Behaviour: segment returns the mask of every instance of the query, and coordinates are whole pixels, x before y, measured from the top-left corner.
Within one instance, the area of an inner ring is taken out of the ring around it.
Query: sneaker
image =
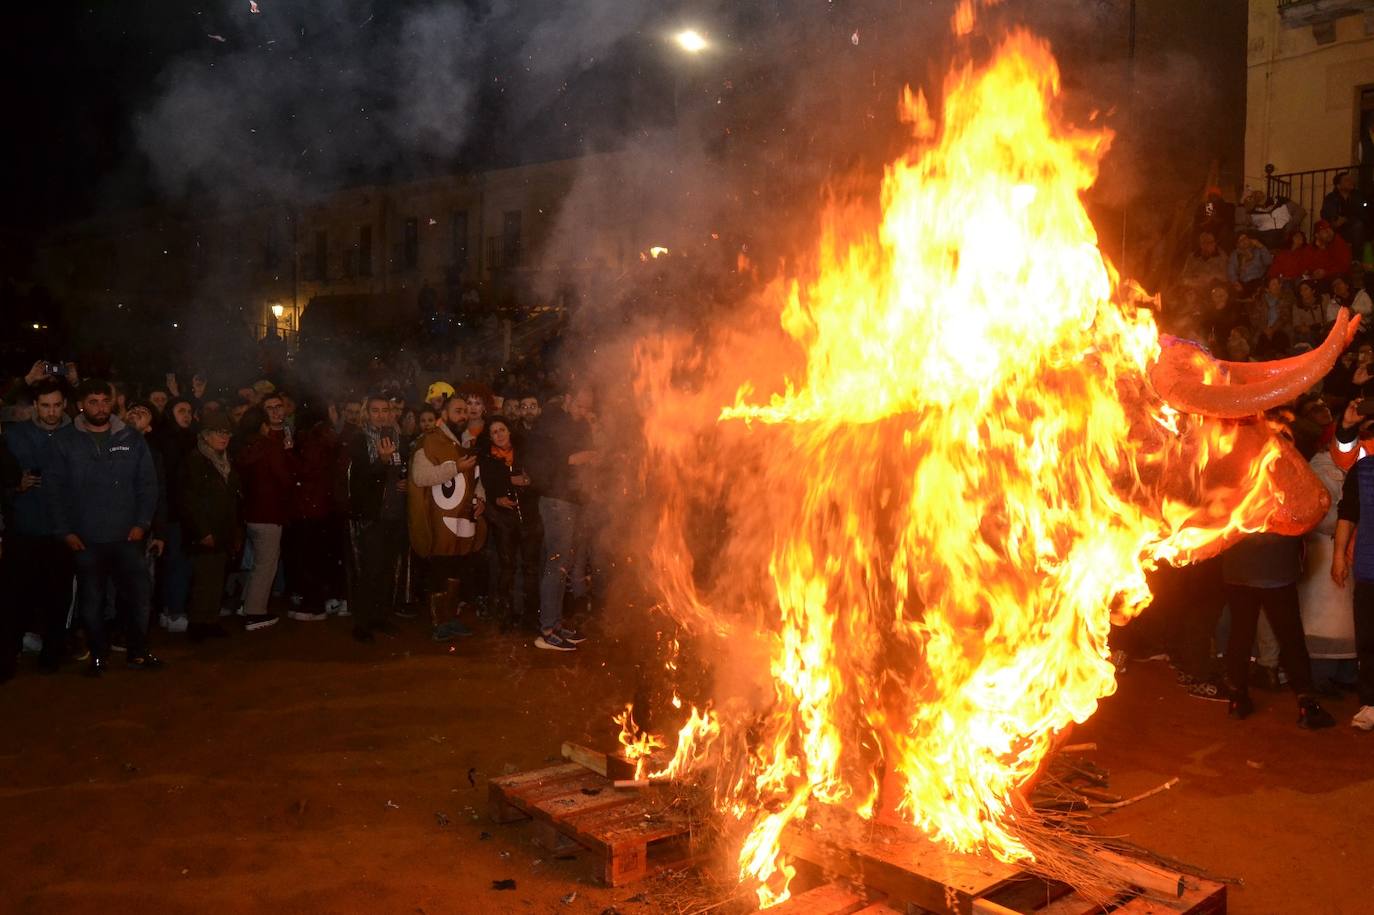
[[[557,630],[557,634],[562,640],[575,645],[581,644],[586,641],[586,637],[573,628],[568,628],[560,626]]]
[[[139,656],[131,656],[126,659],[126,667],[132,670],[155,670],[164,667],[164,662],[150,653],[146,653]]]
[[[1299,713],[1297,723],[1300,728],[1315,730],[1334,726],[1336,719],[1314,699],[1308,697],[1299,700]]]
[[[1195,680],[1186,688],[1189,696],[1209,701],[1226,702],[1229,698],[1222,684],[1214,680]]]
[[[1374,706],[1367,705],[1363,705],[1357,713],[1352,717],[1351,722],[1352,726],[1364,731],[1370,731],[1374,730]]]
[[[119,653],[127,653],[127,646],[111,639],[109,646],[110,650]]]
[[[278,621],[278,616],[270,614],[253,614],[244,616],[245,623],[244,627],[246,631],[253,631],[263,629],[275,625]]]
[[[409,606],[396,607],[392,612],[396,616],[403,619],[414,619],[418,617],[418,611]]]
[[[325,602],[325,609],[327,614],[342,617],[347,617],[351,616],[348,607],[348,601],[343,599],[331,598]]]
[[[1228,716],[1242,721],[1254,712],[1254,706],[1247,692],[1230,691],[1229,694],[1223,695],[1222,700],[1228,702]]]
[[[234,614],[240,617],[244,617],[249,616],[246,611],[244,604],[238,604],[234,610]]]
[[[298,621],[323,621],[328,619],[328,613],[323,610],[316,612],[292,609],[287,612],[287,618]]]
[[[25,632],[22,639],[22,653],[31,655],[41,653],[43,644],[42,638],[38,634],[31,632]]]
[[[189,622],[186,616],[174,616],[168,618],[167,625],[164,627],[168,633],[174,634],[185,633],[188,628]]]
[[[534,642],[535,647],[546,650],[563,651],[576,651],[576,646],[566,640],[558,632],[542,633]]]
[[[290,604],[292,608],[298,608],[303,605],[304,599],[302,595],[293,593],[289,599]]]
[[[371,628],[374,633],[381,633],[388,636],[394,637],[400,635],[400,629],[393,623],[385,619],[383,619],[373,624]]]
[[[219,616],[222,618],[236,615],[236,610],[230,606],[222,606],[219,612]]]
[[[353,626],[352,633],[352,637],[359,642],[368,643],[375,642],[375,636],[370,628],[361,624]]]

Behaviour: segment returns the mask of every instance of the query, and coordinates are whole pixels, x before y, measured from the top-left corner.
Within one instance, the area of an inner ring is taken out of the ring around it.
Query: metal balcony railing
[[[1275,173],[1273,164],[1265,165],[1266,179],[1266,193],[1273,197],[1287,197],[1303,208],[1305,212],[1301,227],[1310,240],[1312,235],[1312,226],[1319,220],[1322,203],[1326,195],[1333,189],[1335,176],[1342,171],[1352,170],[1359,174],[1357,165],[1347,165],[1290,173]]]

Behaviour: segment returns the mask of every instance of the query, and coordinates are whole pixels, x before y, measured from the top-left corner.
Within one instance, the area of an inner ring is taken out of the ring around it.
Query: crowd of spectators
[[[1291,690],[1298,698],[1298,725],[1314,729],[1335,723],[1318,698],[1355,691],[1361,705],[1351,724],[1374,731],[1374,517],[1356,538],[1361,504],[1374,505],[1374,462],[1363,458],[1374,451],[1374,304],[1369,291],[1374,262],[1366,243],[1370,211],[1350,172],[1338,174],[1309,235],[1302,229],[1306,215],[1293,201],[1246,189],[1237,205],[1226,202],[1218,188],[1209,189],[1194,218],[1194,244],[1172,289],[1164,297],[1163,326],[1229,362],[1266,361],[1299,355],[1326,338],[1342,307],[1362,316],[1361,332],[1330,373],[1313,388],[1266,418],[1292,440],[1331,495],[1331,508],[1321,523],[1304,537],[1252,533],[1215,558],[1182,567],[1163,566],[1152,576],[1153,607],[1116,635],[1114,660],[1123,672],[1131,659],[1169,659],[1180,685],[1197,698],[1227,703],[1231,716],[1244,719],[1254,710],[1249,686]]]
[[[329,392],[284,370],[226,385],[199,373],[143,386],[82,377],[78,365],[39,362],[5,388],[0,456],[3,526],[1,543],[0,680],[13,677],[23,656],[34,655],[37,671],[53,673],[76,661],[88,675],[101,676],[116,658],[131,669],[150,670],[164,665],[149,647],[152,625],[197,644],[228,636],[235,627],[251,634],[277,625],[282,617],[304,625],[346,616],[354,639],[370,644],[420,616],[437,642],[469,636],[477,625],[530,633],[535,648],[571,652],[585,639],[563,615],[587,610],[590,537],[584,529],[585,476],[597,466],[599,427],[590,390],[549,391],[441,379],[394,382],[379,359],[359,381],[366,394]]]

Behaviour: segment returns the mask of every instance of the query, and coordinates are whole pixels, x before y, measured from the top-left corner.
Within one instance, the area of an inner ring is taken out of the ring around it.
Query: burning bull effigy
[[[1195,343],[1160,335],[1153,312],[1104,257],[1082,201],[1111,139],[1108,130],[1068,127],[1059,118],[1057,64],[1044,42],[1022,31],[1005,38],[984,64],[962,63],[948,75],[938,118],[920,93],[901,104],[912,147],[885,170],[879,207],[835,204],[826,214],[814,255],[768,288],[753,311],[709,339],[646,339],[637,352],[637,386],[646,410],[644,487],[652,503],[651,574],[686,652],[710,677],[677,684],[684,721],[676,740],[642,734],[624,714],[622,739],[633,756],[667,745],[672,761],[644,768],[647,779],[702,779],[734,833],[740,879],[755,887],[763,905],[785,898],[792,869],[782,843],[785,830],[830,807],[860,818],[897,817],[954,850],[987,852],[1007,862],[1034,858],[1022,827],[1020,798],[1055,740],[1115,689],[1107,635],[1148,607],[1147,568],[1211,555],[1248,531],[1303,532],[1326,513],[1328,495],[1294,449],[1262,416],[1312,386],[1331,368],[1357,323],[1342,315],[1322,347],[1294,359],[1262,364],[1221,363]]]

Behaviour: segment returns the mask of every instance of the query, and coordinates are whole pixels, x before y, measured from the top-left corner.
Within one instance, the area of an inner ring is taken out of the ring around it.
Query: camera
[[[47,374],[57,376],[63,376],[66,370],[64,364],[60,362],[45,362],[44,369]]]

